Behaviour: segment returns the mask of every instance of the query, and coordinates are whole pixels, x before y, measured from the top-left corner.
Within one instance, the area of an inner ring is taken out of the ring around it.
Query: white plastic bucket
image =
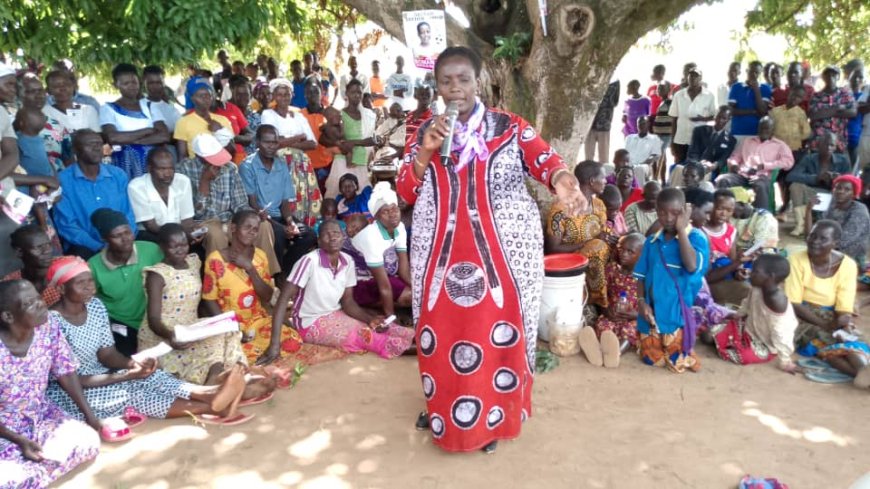
[[[538,338],[544,341],[550,341],[550,326],[552,321],[556,319],[557,309],[562,311],[559,315],[559,322],[569,322],[582,328],[583,316],[583,309],[586,303],[585,292],[585,272],[574,276],[562,277],[544,276],[538,330]]]

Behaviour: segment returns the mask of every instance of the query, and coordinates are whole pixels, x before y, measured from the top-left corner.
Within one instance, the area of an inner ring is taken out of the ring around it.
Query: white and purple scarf
[[[486,161],[490,153],[482,133],[483,126],[483,122],[486,112],[486,108],[479,98],[475,97],[475,106],[471,115],[466,124],[457,119],[454,130],[452,150],[453,154],[458,153],[458,162],[453,169],[457,172],[461,170],[471,162],[475,157],[480,161]]]

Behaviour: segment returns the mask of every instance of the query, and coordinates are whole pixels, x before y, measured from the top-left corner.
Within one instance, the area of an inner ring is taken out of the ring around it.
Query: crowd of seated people
[[[98,443],[88,425],[106,442],[124,441],[144,419],[194,415],[205,424],[234,425],[253,418],[238,408],[267,401],[287,383],[278,361],[310,344],[390,359],[414,350],[414,330],[406,312],[412,300],[409,240],[413,209],[398,198],[389,179],[389,165],[400,165],[403,147],[433,114],[435,89],[428,78],[412,84],[400,61],[386,85],[352,68],[337,88],[335,77],[310,52],[303,63],[292,63],[292,80],[281,77],[275,62],[233,66],[223,56],[219,74],[194,69],[175,95],[165,86],[162,68],[118,64],[111,74],[120,98],[101,106],[77,90],[75,73],[62,64],[43,76],[0,66],[0,96],[18,108],[14,117],[0,109],[3,161],[13,158],[18,174],[11,181],[34,196],[46,195],[18,229],[6,237],[22,265],[0,283],[0,366],[16,373],[0,394],[37,408],[13,414],[1,409],[0,465],[18,470],[23,480],[50,481],[96,454]],[[621,354],[634,349],[643,363],[677,372],[700,370],[694,342],[711,343],[722,358],[742,364],[776,361],[785,372],[819,373],[794,358],[795,351],[819,358],[860,385],[870,385],[870,347],[854,334],[855,290],[865,271],[869,222],[866,181],[855,174],[867,161],[859,125],[845,123],[868,113],[868,89],[838,87],[839,68],[825,68],[818,92],[805,83],[800,63],[789,64],[785,88],[760,82],[762,64],[753,61],[739,83],[740,64],[718,105],[693,62],[686,65],[681,83],[665,82],[663,66],[655,67],[656,83],[643,95],[638,81],[631,81],[624,114],[625,146],[614,152],[612,164],[585,160],[574,171],[590,209],[577,217],[555,205],[543,223],[547,253],[579,253],[588,257],[589,316],[578,340],[586,358],[595,365],[617,367]],[[176,329],[230,313],[239,329],[194,341],[179,341]],[[807,233],[807,248],[783,258],[778,222],[791,200],[797,237]],[[64,433],[82,433],[50,472],[38,465],[39,454]],[[163,343],[171,350],[157,357],[135,356]],[[346,102],[341,110],[329,105],[331,90]],[[774,205],[775,184],[781,183],[782,207]]]

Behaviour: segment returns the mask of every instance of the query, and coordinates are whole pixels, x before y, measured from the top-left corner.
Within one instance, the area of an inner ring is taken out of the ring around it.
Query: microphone
[[[451,157],[452,143],[454,132],[454,127],[459,114],[458,109],[458,105],[456,101],[452,101],[447,104],[445,115],[447,116],[448,131],[448,135],[444,138],[441,149],[441,161],[443,166],[451,166]]]

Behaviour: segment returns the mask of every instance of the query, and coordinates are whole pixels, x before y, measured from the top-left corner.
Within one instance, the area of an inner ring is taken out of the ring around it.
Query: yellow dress
[[[606,208],[603,201],[596,197],[592,198],[592,213],[570,218],[561,204],[555,203],[551,208],[547,221],[546,233],[550,236],[561,235],[563,244],[582,244],[578,252],[586,257],[589,261],[586,273],[586,281],[589,292],[590,302],[603,307],[607,306],[605,266],[610,256],[610,248],[605,241],[598,238],[599,234],[604,230],[606,222]]]
[[[271,337],[272,319],[257,295],[251,279],[245,271],[233,264],[226,262],[220,252],[216,250],[207,256],[203,282],[203,299],[217,302],[223,312],[234,311],[237,315],[241,330],[249,335],[253,334],[253,339],[243,344],[242,347],[249,364],[254,364],[259,357],[268,349]],[[284,326],[281,331],[281,354],[299,351],[303,340],[294,329]],[[271,286],[273,284],[269,271],[268,261],[264,252],[256,248],[252,262],[254,267],[262,280]]]
[[[181,350],[174,350],[160,357],[159,362],[160,368],[188,382],[196,384],[203,384],[212,365],[220,363],[227,368],[238,362],[245,362],[245,357],[241,350],[241,332],[236,332],[211,337],[196,342],[188,348]],[[150,272],[160,275],[164,281],[164,287],[162,295],[161,322],[171,331],[178,325],[191,325],[199,320],[197,311],[200,301],[202,286],[200,277],[201,261],[195,253],[186,258],[188,269],[177,270],[165,262],[143,269],[143,276]],[[154,346],[166,340],[152,331],[146,315],[140,328],[138,338],[138,346],[140,351]]]

